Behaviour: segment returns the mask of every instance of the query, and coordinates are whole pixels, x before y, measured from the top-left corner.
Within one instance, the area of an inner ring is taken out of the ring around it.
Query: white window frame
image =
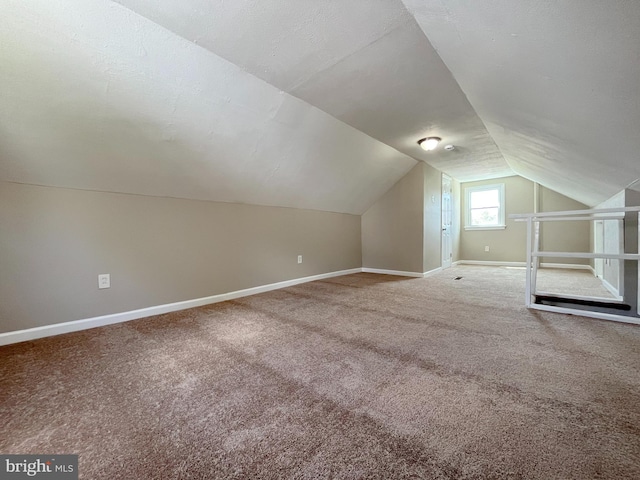
[[[465,188],[465,230],[497,230],[506,228],[505,219],[505,183],[500,183],[498,184],[484,185]],[[489,190],[498,190],[500,203],[498,213],[498,217],[499,223],[496,225],[471,225],[471,193],[482,191],[487,191]]]

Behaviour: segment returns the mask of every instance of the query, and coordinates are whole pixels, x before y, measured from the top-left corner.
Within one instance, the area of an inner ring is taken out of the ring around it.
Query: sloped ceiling
[[[589,205],[594,205],[613,195],[640,177],[640,2],[632,0],[587,1],[583,0],[541,0],[531,1],[496,0],[477,2],[462,0],[403,0],[451,71],[507,160],[516,172]]]
[[[118,3],[106,0],[75,2],[68,0],[6,0],[0,20],[0,180],[119,192],[306,208],[361,214],[421,159],[429,158],[437,164],[442,151],[429,155],[416,145],[417,138],[436,133],[460,147],[445,159],[454,177],[467,178],[469,156],[481,167],[482,177],[511,172],[483,125],[414,20],[400,1],[320,2],[285,0],[279,2],[194,0]]]
[[[192,40],[282,90],[302,99],[363,132],[414,158],[425,161],[462,181],[505,176],[513,173],[462,91],[413,18],[400,0],[360,0],[320,2],[313,0],[236,0],[232,2],[204,0],[115,0],[188,40]],[[424,152],[417,144],[418,138],[437,135],[458,148],[453,152]]]
[[[321,2],[309,0],[84,0],[4,0],[0,20],[0,180],[129,193],[284,206],[361,214],[421,159],[462,181],[492,178],[517,173],[593,206],[640,177],[640,48],[640,2],[609,0],[605,2],[563,1],[363,0]],[[418,138],[434,134],[457,147],[453,152],[424,152],[415,144]]]
[[[416,164],[415,160],[250,74],[226,60],[115,3],[107,1],[8,0],[3,2],[0,29],[0,180],[118,192],[304,208],[360,214]]]

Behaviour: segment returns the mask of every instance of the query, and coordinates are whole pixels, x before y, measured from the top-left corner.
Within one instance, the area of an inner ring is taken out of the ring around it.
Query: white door
[[[442,269],[447,268],[451,266],[452,262],[452,249],[453,245],[452,228],[453,205],[452,204],[452,183],[451,178],[443,174],[442,177],[442,211],[441,215],[442,221]]]

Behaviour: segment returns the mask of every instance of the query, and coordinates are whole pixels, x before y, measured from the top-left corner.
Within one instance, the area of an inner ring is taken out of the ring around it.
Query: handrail
[[[525,219],[532,218],[540,218],[569,215],[567,216],[586,215],[608,213],[633,212],[640,212],[640,206],[634,206],[632,207],[622,207],[599,209],[591,209],[567,211],[532,213],[523,213],[509,214],[509,219],[517,219],[521,218]]]
[[[596,215],[570,216],[548,217],[539,218],[534,216],[534,217],[520,218],[514,218],[514,222],[525,222],[529,219],[527,218],[531,218],[535,221],[574,221],[609,220],[622,220],[625,218],[624,214],[617,215],[611,214],[596,214]]]
[[[598,253],[564,252],[549,252],[539,251],[532,253],[532,257],[545,257],[568,258],[598,259],[609,259],[632,260],[640,260],[640,254],[616,254]]]

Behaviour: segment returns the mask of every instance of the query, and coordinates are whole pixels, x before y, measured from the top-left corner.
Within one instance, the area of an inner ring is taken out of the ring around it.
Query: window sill
[[[506,229],[506,225],[496,225],[494,226],[465,226],[464,229],[467,230],[501,230]]]

